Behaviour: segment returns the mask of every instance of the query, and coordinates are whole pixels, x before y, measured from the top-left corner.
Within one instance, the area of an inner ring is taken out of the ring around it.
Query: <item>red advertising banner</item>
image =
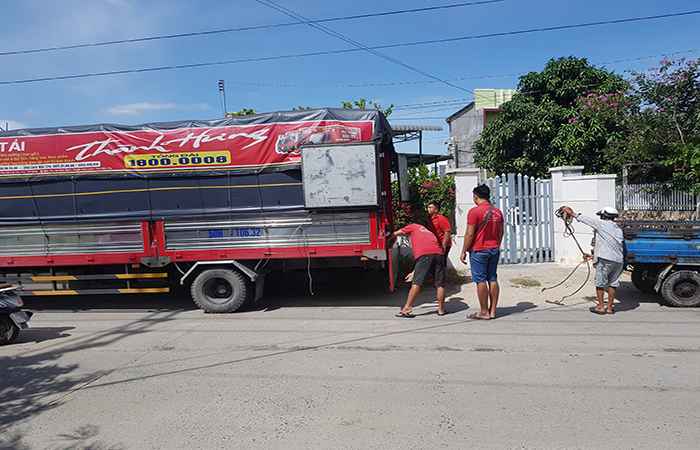
[[[147,129],[132,131],[103,131],[8,137],[0,137],[0,176],[48,174],[93,173],[143,171],[243,168],[251,168],[298,163],[300,159],[300,146],[307,144],[321,144],[371,141],[374,133],[374,120],[347,121],[319,120],[315,121],[285,122],[213,127],[193,127],[168,130]]]

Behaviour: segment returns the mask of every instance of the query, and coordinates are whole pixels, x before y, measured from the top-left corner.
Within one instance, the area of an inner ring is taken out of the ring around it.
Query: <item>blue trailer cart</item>
[[[640,290],[647,293],[659,293],[667,305],[677,307],[700,307],[700,221],[684,222],[656,221],[628,221],[622,223],[627,250],[626,264],[633,266],[632,283]]]

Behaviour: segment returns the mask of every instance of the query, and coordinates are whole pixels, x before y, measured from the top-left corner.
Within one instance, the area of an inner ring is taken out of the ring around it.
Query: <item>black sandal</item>
[[[594,308],[590,308],[589,311],[595,314],[600,315],[605,315],[607,314],[605,309],[599,310],[601,309]]]
[[[416,316],[411,313],[409,311],[409,313],[401,311],[399,313],[395,314],[395,317],[400,318],[413,318]]]

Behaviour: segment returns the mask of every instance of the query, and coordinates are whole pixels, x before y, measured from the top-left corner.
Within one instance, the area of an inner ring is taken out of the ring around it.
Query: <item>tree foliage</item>
[[[486,127],[475,146],[475,160],[480,167],[496,172],[521,172],[536,176],[545,176],[549,167],[564,165],[583,165],[591,173],[621,173],[623,166],[638,165],[638,177],[647,181],[670,181],[673,187],[700,192],[700,60],[662,60],[659,66],[648,71],[632,73],[629,81],[609,71],[591,66],[584,59],[563,58],[550,61],[542,72],[534,72],[521,77],[518,89],[512,100],[503,105],[501,114]]]
[[[367,110],[369,106],[372,109],[380,110],[387,117],[391,115],[393,111],[394,105],[392,104],[385,108],[384,108],[379,104],[373,101],[368,102],[365,98],[361,98],[353,101],[342,101],[340,106],[344,109],[354,109]]]
[[[455,208],[455,182],[453,177],[449,176],[441,177],[429,170],[426,165],[409,169],[408,177],[410,201],[406,202],[401,202],[400,189],[398,181],[392,182],[392,195],[394,215],[394,224],[397,229],[413,222],[427,223],[427,207],[430,202],[437,202],[440,206],[440,212],[448,218],[452,216]]]
[[[249,108],[243,108],[238,111],[234,112],[228,112],[227,115],[229,117],[240,117],[244,116],[255,115],[256,113],[255,109]]]
[[[614,108],[605,115],[595,114],[595,108],[602,103],[609,104],[621,112],[626,107],[622,100],[629,86],[628,82],[613,72],[592,66],[583,58],[566,57],[549,61],[542,72],[532,72],[521,77],[517,91],[512,100],[504,104],[498,117],[488,125],[475,145],[475,162],[481,167],[498,173],[520,172],[535,176],[545,176],[550,167],[565,165],[584,165],[587,171],[607,171],[610,167],[606,154],[610,148],[610,143],[618,141],[617,137],[626,134],[625,123],[619,121]]]
[[[674,62],[664,58],[658,67],[646,72],[633,74],[633,97],[639,108],[630,116],[631,130],[619,157],[625,162],[649,163],[666,167],[670,173],[670,181],[678,188],[700,192],[700,60],[687,61],[684,59]]]

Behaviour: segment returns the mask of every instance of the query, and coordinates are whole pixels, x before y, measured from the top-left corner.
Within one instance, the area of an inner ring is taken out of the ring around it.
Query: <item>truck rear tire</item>
[[[202,272],[197,276],[191,286],[191,293],[194,303],[208,313],[230,313],[235,311],[241,307],[249,297],[249,285],[243,275],[236,271],[228,269],[210,269]]]
[[[680,307],[695,307],[700,306],[700,273],[689,270],[680,270],[673,273],[666,278],[661,286],[660,293],[669,306]]]
[[[19,333],[19,330],[12,320],[8,317],[0,317],[0,345],[7,345],[13,343],[16,339]]]
[[[632,284],[640,291],[644,293],[651,294],[655,294],[655,286],[659,272],[657,269],[653,269],[635,266],[632,272],[631,277]]]

